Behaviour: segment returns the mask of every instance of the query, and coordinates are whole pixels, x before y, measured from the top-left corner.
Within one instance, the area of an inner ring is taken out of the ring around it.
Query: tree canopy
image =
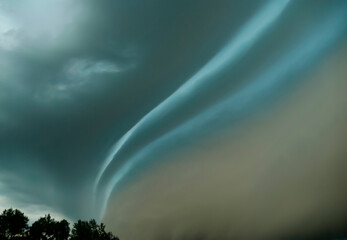
[[[70,232],[70,223],[66,220],[57,221],[48,214],[40,218],[29,227],[28,223],[29,219],[20,210],[11,208],[3,211],[0,217],[0,240],[15,240],[19,239],[26,240],[120,240],[110,232],[106,232],[104,223],[99,224],[93,219],[86,221],[79,220],[73,224],[73,228]]]
[[[99,226],[95,220],[85,221],[83,221],[79,220],[76,224],[75,222],[73,229],[72,228],[71,240],[91,240],[95,239],[106,240],[120,240],[116,237],[112,235],[114,234],[105,231],[105,226],[102,222]]]
[[[49,240],[53,239],[58,240],[67,240],[69,237],[70,227],[69,229],[69,224],[66,220],[58,221],[54,220],[56,219],[51,218],[50,214],[49,214],[44,217],[41,217],[40,219],[33,223],[29,230],[29,234],[32,239]]]
[[[1,240],[6,239],[14,239],[14,237],[19,236],[24,234],[28,227],[28,223],[29,219],[20,211],[16,209],[14,210],[11,208],[3,211],[3,212],[0,216],[0,238]]]

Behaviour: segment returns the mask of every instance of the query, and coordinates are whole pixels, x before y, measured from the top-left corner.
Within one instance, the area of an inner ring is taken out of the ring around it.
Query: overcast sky
[[[194,0],[99,0],[0,0],[0,209],[18,207],[34,219],[50,211],[56,218],[103,220],[122,239],[196,239],[323,238],[346,236],[347,208],[346,173],[347,112],[346,82],[347,42],[347,3],[339,0],[326,1],[314,0],[293,1],[285,0],[254,1]]]

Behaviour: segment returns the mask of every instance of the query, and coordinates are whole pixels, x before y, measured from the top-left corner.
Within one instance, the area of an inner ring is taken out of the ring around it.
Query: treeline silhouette
[[[30,226],[28,225],[29,219],[24,213],[17,209],[5,209],[0,216],[0,240],[120,240],[110,232],[106,232],[104,223],[99,224],[93,219],[89,221],[83,221],[79,220],[73,224],[72,229],[70,229],[70,223],[66,220],[57,221],[48,214],[40,218]]]

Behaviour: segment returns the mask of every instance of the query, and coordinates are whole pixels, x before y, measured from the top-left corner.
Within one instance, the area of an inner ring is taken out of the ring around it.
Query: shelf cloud
[[[102,221],[122,239],[333,239],[346,237],[347,193],[344,186],[346,163],[346,93],[345,68],[347,45],[347,4],[341,1],[301,1],[277,0],[248,2],[195,0],[183,1],[134,0],[104,1],[13,0],[0,2],[0,208],[19,207],[34,219],[48,211],[58,218],[76,219],[95,218]]]

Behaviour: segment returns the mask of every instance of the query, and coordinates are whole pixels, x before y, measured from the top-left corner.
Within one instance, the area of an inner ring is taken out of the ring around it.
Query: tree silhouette
[[[26,231],[28,227],[28,223],[29,219],[20,211],[16,209],[14,210],[11,208],[3,211],[3,212],[0,216],[0,238],[1,240],[14,239],[23,236],[24,232]]]
[[[54,221],[49,214],[47,215],[44,216],[46,217],[42,217],[35,222],[34,222],[30,228],[30,238],[39,240],[45,240],[49,239],[53,236],[54,222]]]
[[[119,240],[117,236],[116,238],[111,232],[106,232],[105,230],[105,226],[102,222],[99,226],[93,218],[92,220],[88,221],[83,221],[79,220],[78,222],[74,224],[72,231],[70,240]]]
[[[31,239],[36,240],[67,240],[69,236],[70,229],[69,227],[69,223],[65,220],[63,220],[59,222],[52,218],[51,218],[50,214],[48,214],[38,220],[31,225],[29,234]]]
[[[16,209],[15,210],[11,209],[4,210],[0,217],[0,240],[119,240],[119,238],[115,236],[110,232],[106,232],[104,223],[99,224],[93,219],[89,221],[82,221],[80,220],[74,224],[70,235],[70,231],[69,222],[65,220],[57,221],[48,214],[34,222],[30,228],[28,228],[28,223],[29,219],[20,211]]]
[[[64,219],[59,222],[56,222],[55,229],[55,234],[56,240],[67,240],[69,237],[70,229],[68,221]]]

